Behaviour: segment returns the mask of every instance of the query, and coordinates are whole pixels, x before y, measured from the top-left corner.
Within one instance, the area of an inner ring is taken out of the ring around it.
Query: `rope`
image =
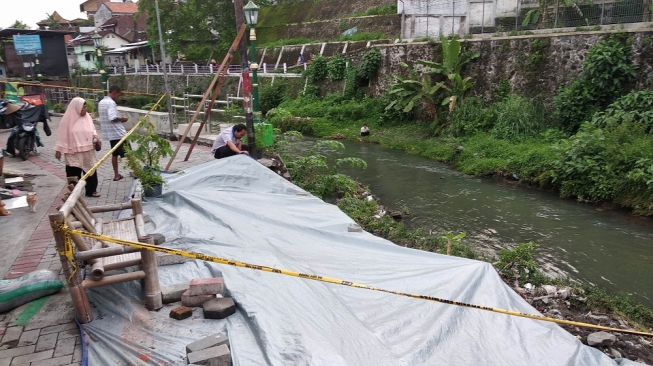
[[[650,337],[653,337],[653,333],[644,332],[631,329],[621,329],[581,322],[565,320],[523,313],[502,309],[472,304],[430,296],[390,290],[330,277],[304,273],[264,266],[197,253],[184,251],[118,239],[102,235],[91,234],[77,230],[73,230],[67,227],[63,227],[64,235],[68,237],[75,235],[138,249],[170,254],[192,259],[241,268],[245,268],[265,272],[274,273],[291,277],[344,286],[391,294],[410,298],[475,309],[511,316],[571,326]],[[67,258],[71,263],[75,261],[72,251],[66,251]]]
[[[148,118],[152,111],[156,110],[164,98],[168,94],[163,94],[160,98],[148,113],[142,118],[136,124],[126,135],[122,137],[118,143],[112,148],[100,159],[96,163],[92,168],[88,170],[84,176],[80,179],[86,181],[88,177],[92,176],[96,171],[108,158],[112,156],[113,152],[119,148],[125,140],[131,136],[138,128],[141,124],[144,121]]]

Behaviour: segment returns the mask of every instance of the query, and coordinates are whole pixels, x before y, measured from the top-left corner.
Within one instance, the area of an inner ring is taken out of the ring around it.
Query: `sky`
[[[6,28],[13,24],[17,19],[27,24],[33,29],[37,28],[36,23],[39,21],[47,18],[47,14],[57,11],[63,17],[70,20],[77,18],[86,18],[86,14],[79,12],[79,5],[85,0],[21,0],[13,3],[14,5],[5,7],[0,13],[0,27]]]

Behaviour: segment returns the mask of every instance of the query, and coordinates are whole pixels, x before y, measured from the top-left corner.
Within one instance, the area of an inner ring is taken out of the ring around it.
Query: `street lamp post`
[[[105,69],[104,60],[101,49],[102,45],[102,37],[96,30],[92,37],[96,51],[96,58],[98,66],[99,72],[101,78],[102,88],[105,93],[108,92],[108,76]]]
[[[253,111],[256,122],[260,122],[261,118],[258,84],[258,77],[257,73],[259,66],[257,62],[256,47],[256,33],[255,28],[257,23],[259,7],[251,0],[243,7],[246,22],[250,29],[250,68],[252,71],[252,83],[253,91],[252,95]]]

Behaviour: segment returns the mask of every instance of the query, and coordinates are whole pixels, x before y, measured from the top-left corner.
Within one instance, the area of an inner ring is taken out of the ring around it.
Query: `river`
[[[410,226],[441,231],[466,232],[468,244],[496,250],[532,240],[539,244],[538,257],[548,272],[564,273],[572,278],[620,293],[631,294],[641,302],[653,307],[653,220],[634,216],[622,211],[600,210],[593,206],[559,198],[556,194],[490,179],[466,176],[440,163],[376,145],[351,142],[345,142],[346,150],[338,155],[359,157],[367,161],[367,170],[350,170],[346,172],[369,187],[385,206],[394,209],[407,209],[409,213],[403,221]]]

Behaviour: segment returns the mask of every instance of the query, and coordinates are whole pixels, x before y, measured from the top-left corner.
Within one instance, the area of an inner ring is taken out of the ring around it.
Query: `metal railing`
[[[168,64],[165,69],[169,74],[176,75],[211,75],[218,71],[218,65],[179,64]],[[162,66],[158,65],[144,65],[136,67],[118,66],[108,66],[109,75],[157,74],[163,74]],[[258,73],[263,76],[285,74],[288,76],[301,76],[301,74],[293,73],[288,71],[288,66],[286,63],[280,64],[264,64],[259,65]],[[228,67],[227,75],[237,76],[242,73],[242,67],[239,65],[232,65]]]

